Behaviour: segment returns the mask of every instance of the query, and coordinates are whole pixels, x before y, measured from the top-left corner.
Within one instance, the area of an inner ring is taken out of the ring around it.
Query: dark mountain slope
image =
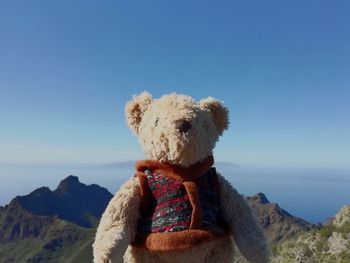
[[[73,262],[71,263],[92,262],[92,244],[94,235],[96,231],[95,227],[101,215],[112,196],[106,189],[95,185],[87,185],[80,183],[77,177],[69,176],[61,182],[54,192],[45,187],[40,188],[25,196],[19,196],[13,199],[9,205],[0,208],[0,263],[49,262]]]
[[[45,187],[40,188],[25,196],[16,197],[13,202],[18,204],[26,210],[38,215],[47,215],[45,216],[56,215],[62,219],[67,220],[83,227],[91,227],[94,222],[91,222],[91,216],[95,218],[99,218],[103,212],[107,203],[108,203],[112,196],[108,190],[97,185],[86,185],[79,182],[78,177],[72,175],[61,181],[56,190],[52,191],[49,188]]]
[[[256,213],[258,220],[259,224],[265,229],[267,236],[271,242],[275,242],[284,240],[289,238],[297,234],[297,233],[310,230],[316,226],[304,220],[297,217],[293,216],[283,209],[276,203],[270,203],[269,201],[263,193],[259,193],[251,197],[246,197],[249,203]]]
[[[79,263],[92,261],[92,244],[98,221],[100,217],[112,196],[106,189],[96,185],[87,185],[80,183],[77,177],[69,176],[60,182],[57,188],[53,191],[46,187],[39,188],[27,195],[14,198],[9,205],[0,208],[0,263],[26,263],[30,262],[51,263],[58,262]],[[291,215],[276,204],[270,203],[264,194],[260,193],[246,198],[257,214],[259,222],[266,231],[268,237],[274,244],[314,228],[312,224]]]

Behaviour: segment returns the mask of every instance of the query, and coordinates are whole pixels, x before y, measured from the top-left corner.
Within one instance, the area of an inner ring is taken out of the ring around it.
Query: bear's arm
[[[221,207],[222,213],[225,220],[229,225],[231,229],[233,238],[237,246],[245,258],[252,263],[262,263],[269,262],[269,257],[270,253],[263,230],[258,224],[254,214],[247,202],[232,186],[225,178],[218,174],[219,184],[220,189]]]
[[[123,262],[123,256],[130,242],[132,242],[135,235],[136,228],[139,215],[140,191],[139,182],[137,178],[131,178],[124,184],[111,200],[102,216],[98,227],[93,246],[94,263],[110,263]]]

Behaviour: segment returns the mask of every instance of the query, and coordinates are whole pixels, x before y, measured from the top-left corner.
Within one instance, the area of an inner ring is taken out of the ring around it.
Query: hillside
[[[46,187],[39,188],[25,196],[17,196],[6,207],[0,207],[0,263],[22,263],[26,262],[49,263],[79,263],[92,261],[92,244],[98,221],[112,196],[106,189],[97,185],[86,185],[80,182],[77,176],[69,176],[60,182],[57,188],[53,191]],[[312,262],[337,262],[346,263],[350,262],[350,206],[346,206],[337,213],[333,219],[323,226],[316,226],[290,214],[275,203],[271,203],[263,193],[259,193],[246,199],[256,213],[259,223],[265,230],[274,252],[273,263]],[[235,262],[247,262],[239,257]]]
[[[27,211],[37,215],[56,215],[60,218],[84,227],[91,227],[97,223],[90,220],[93,218],[99,218],[103,212],[106,204],[108,203],[112,195],[110,194],[108,190],[97,185],[87,185],[80,183],[78,177],[71,175],[60,182],[57,188],[53,191],[46,187],[42,187],[25,196],[18,196],[11,202],[17,204]]]
[[[318,229],[304,233],[293,239],[288,240],[276,246],[274,250],[274,263],[280,262],[287,263],[297,262],[310,263],[316,262],[321,263],[350,263],[350,204],[340,209],[333,220],[332,220],[326,225],[322,226]]]
[[[265,229],[268,239],[273,243],[280,242],[295,236],[296,235],[301,232],[309,231],[316,226],[302,219],[297,217],[290,214],[275,203],[270,203],[269,201],[263,193],[259,193],[251,197],[246,198],[249,203],[256,213],[258,220],[259,224]]]
[[[13,199],[8,206],[0,208],[0,263],[45,262],[91,262],[92,258],[91,248],[93,237],[96,231],[95,227],[100,217],[112,195],[104,188],[94,185],[87,185],[80,183],[77,177],[69,176],[60,183],[56,190],[52,191],[45,187],[40,188],[25,196],[19,196]]]

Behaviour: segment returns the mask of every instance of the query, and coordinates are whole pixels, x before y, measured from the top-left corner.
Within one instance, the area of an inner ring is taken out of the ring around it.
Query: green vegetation
[[[96,185],[87,185],[80,183],[78,177],[73,176],[69,176],[61,181],[56,190],[52,191],[46,187],[42,187],[37,189],[25,196],[19,196],[15,198],[5,207],[0,207],[0,263],[77,263],[92,262],[92,245],[97,226],[102,212],[112,196],[107,190]]]
[[[298,237],[273,246],[273,253],[274,255],[273,262],[294,263],[294,262],[317,263],[350,263],[350,223],[346,223],[341,226],[336,226],[332,224],[326,225],[317,230],[310,231],[302,234]]]
[[[16,204],[12,204],[10,208],[0,212],[0,263],[40,263],[71,263],[92,262],[92,241],[97,228],[88,228],[82,227],[68,221],[60,219],[55,216],[41,216],[30,213],[24,210]],[[89,219],[96,224],[97,219],[89,215]]]
[[[92,262],[92,245],[97,226],[102,212],[106,206],[112,195],[105,189],[94,186],[86,186],[80,183],[76,177],[70,176],[63,180],[55,191],[51,191],[47,188],[40,188],[26,196],[14,198],[7,207],[0,207],[0,263],[77,263]],[[350,206],[344,206],[337,214],[332,222],[324,226],[316,227],[301,219],[292,216],[275,204],[270,204],[262,193],[248,200],[256,211],[262,222],[268,217],[268,223],[265,228],[273,254],[272,263],[350,263]],[[236,247],[237,255],[234,263],[247,263]],[[87,197],[91,198],[92,202],[83,202]],[[94,203],[93,210],[88,204]]]
[[[18,263],[30,262],[35,263],[35,262],[46,263],[71,263],[92,262],[92,243],[94,234],[96,230],[93,228],[89,229],[71,225],[70,227],[57,232],[53,231],[42,238],[29,238],[17,240],[0,245],[0,263],[7,263],[11,262]]]

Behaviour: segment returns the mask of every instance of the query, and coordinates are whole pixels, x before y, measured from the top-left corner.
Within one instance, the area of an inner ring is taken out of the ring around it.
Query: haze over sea
[[[344,205],[350,203],[350,171],[340,170],[302,168],[296,169],[271,168],[265,167],[241,167],[226,163],[217,162],[216,168],[230,181],[239,192],[245,195],[252,195],[262,191],[271,202],[276,202],[283,208],[293,215],[307,220],[313,223],[324,222],[327,218],[332,216]],[[78,176],[81,182],[87,184],[92,184],[94,183],[107,188],[110,192],[115,193],[123,182],[133,175],[133,162],[126,162],[109,165],[93,165],[89,166],[83,165],[68,165],[64,166],[50,165],[26,165],[18,166],[4,165],[0,166],[0,205],[4,205],[17,195],[24,195],[37,188],[43,186],[49,186],[52,190],[55,189],[60,180],[71,174]]]

